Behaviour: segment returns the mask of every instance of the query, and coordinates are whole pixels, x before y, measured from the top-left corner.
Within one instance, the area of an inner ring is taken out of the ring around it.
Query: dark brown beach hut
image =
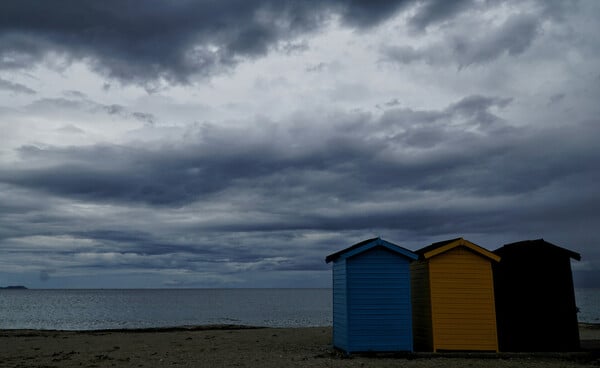
[[[500,351],[574,351],[579,349],[579,339],[577,315],[571,266],[571,259],[580,260],[580,254],[550,243],[542,239],[522,241],[505,245],[493,252],[501,257],[500,263],[494,264],[495,297]]]

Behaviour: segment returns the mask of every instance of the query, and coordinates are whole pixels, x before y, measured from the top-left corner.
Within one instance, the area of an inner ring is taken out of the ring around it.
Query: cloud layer
[[[12,203],[3,209],[2,222],[13,226],[3,231],[3,244],[15,244],[11,251],[23,250],[24,244],[33,243],[29,251],[46,252],[55,240],[63,253],[85,267],[122,267],[145,270],[164,269],[193,272],[209,266],[224,273],[238,271],[323,270],[322,255],[338,246],[305,239],[305,232],[332,232],[345,234],[400,233],[413,238],[442,236],[456,232],[473,234],[490,232],[527,233],[550,227],[555,238],[566,225],[598,221],[598,215],[584,208],[597,208],[600,204],[593,201],[600,152],[583,147],[593,147],[598,125],[575,125],[567,136],[563,130],[510,127],[500,116],[511,99],[470,95],[440,110],[391,109],[376,117],[363,114],[342,114],[324,125],[313,123],[315,116],[298,117],[287,130],[262,125],[263,129],[229,130],[209,125],[181,129],[193,137],[185,144],[175,146],[167,143],[62,147],[21,147],[19,160],[0,172],[0,180]],[[29,199],[33,195],[56,199],[42,205]],[[46,269],[61,267],[45,259]]]
[[[58,57],[64,65],[76,60],[83,60],[98,72],[124,83],[149,83],[162,80],[172,83],[187,83],[192,75],[207,76],[222,72],[245,60],[265,55],[273,48],[289,46],[308,33],[317,31],[334,16],[340,17],[343,23],[356,28],[369,27],[390,17],[401,7],[403,1],[274,1],[268,0],[246,1],[184,1],[173,4],[163,1],[148,1],[141,5],[135,1],[80,2],[75,0],[56,3],[40,3],[35,1],[5,2],[0,7],[0,69],[31,67],[38,63]]]
[[[575,266],[577,281],[587,285],[600,268],[600,253],[597,249],[600,206],[596,185],[600,178],[599,122],[597,61],[600,49],[595,1],[560,2],[416,1],[149,1],[141,9],[137,2],[0,2],[0,179],[0,283],[26,284],[39,287],[330,286],[330,272],[323,260],[326,255],[365,238],[378,235],[412,249],[459,235],[492,249],[509,242],[540,237],[582,253],[583,261]]]

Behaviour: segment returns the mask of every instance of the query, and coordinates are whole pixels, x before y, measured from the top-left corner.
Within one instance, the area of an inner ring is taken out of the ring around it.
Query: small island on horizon
[[[1,289],[8,290],[6,289],[15,290],[24,290],[28,289],[28,288],[22,285],[8,285],[10,286],[2,287],[0,285],[0,289]]]

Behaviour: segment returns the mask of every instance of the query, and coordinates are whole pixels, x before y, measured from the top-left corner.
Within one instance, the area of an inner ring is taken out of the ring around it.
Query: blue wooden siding
[[[348,349],[348,327],[347,300],[347,295],[346,290],[347,286],[346,267],[346,260],[344,259],[334,263],[333,268],[333,340],[334,346],[347,351]]]
[[[410,291],[410,278],[409,259],[382,247],[376,247],[346,259],[346,272],[347,310],[348,326],[340,329],[340,334],[347,334],[347,347],[337,346],[349,352],[358,351],[411,351],[413,347],[412,336],[412,319]],[[340,296],[339,302],[343,302]]]

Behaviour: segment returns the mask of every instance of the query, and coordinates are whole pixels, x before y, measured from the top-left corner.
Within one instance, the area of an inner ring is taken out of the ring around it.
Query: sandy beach
[[[348,358],[331,348],[331,328],[241,328],[233,326],[225,327],[221,326],[174,329],[75,332],[69,331],[0,330],[0,367],[398,367],[535,367],[600,366],[600,325],[581,325],[582,351],[574,353],[517,354],[469,353],[439,354],[356,354]]]

